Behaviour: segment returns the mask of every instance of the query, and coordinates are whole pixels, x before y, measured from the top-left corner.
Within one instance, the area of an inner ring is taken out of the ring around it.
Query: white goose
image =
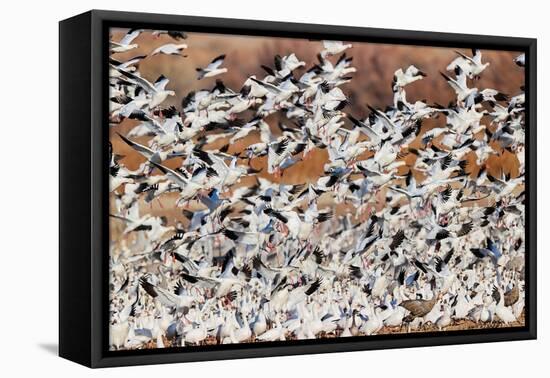
[[[261,334],[256,338],[260,341],[274,341],[278,340],[283,341],[285,340],[285,334],[287,330],[281,324],[279,317],[277,316],[275,319],[275,327],[268,330],[262,334]]]
[[[119,42],[117,42],[110,40],[110,48],[111,52],[116,53],[121,53],[137,48],[139,44],[132,44],[132,41],[140,35],[143,30],[139,29],[130,29],[127,33]]]
[[[400,68],[394,72],[393,85],[394,91],[405,86],[422,79],[427,76],[426,74],[413,65],[410,65],[404,72],[402,68]]]
[[[221,68],[225,58],[225,53],[215,58],[204,68],[196,68],[198,76],[198,80],[205,78],[213,77],[227,72],[227,68]]]
[[[473,93],[477,91],[477,88],[469,88],[467,85],[467,76],[465,72],[458,66],[455,69],[456,78],[454,79],[445,74],[441,72],[441,74],[447,82],[455,92],[457,96],[457,101],[463,102]]]
[[[152,51],[151,56],[154,56],[159,54],[172,55],[181,56],[186,57],[180,53],[184,52],[183,51],[183,50],[188,48],[188,44],[176,44],[170,43],[158,47],[154,50]]]
[[[352,47],[352,44],[344,44],[343,42],[339,41],[332,41],[324,40],[323,42],[324,50],[321,51],[321,56],[324,57],[335,55],[337,55]]]

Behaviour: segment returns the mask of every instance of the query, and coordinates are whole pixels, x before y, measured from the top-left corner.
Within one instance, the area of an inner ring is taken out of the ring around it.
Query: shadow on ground
[[[51,354],[58,355],[58,344],[56,343],[40,343],[42,344],[38,344],[39,348]]]

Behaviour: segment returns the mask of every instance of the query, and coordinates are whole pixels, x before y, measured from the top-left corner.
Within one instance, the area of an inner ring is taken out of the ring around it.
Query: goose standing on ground
[[[482,63],[482,55],[481,50],[477,49],[472,49],[472,57],[471,57],[458,51],[455,52],[460,56],[454,60],[447,68],[448,71],[456,70],[457,67],[464,71],[467,76],[472,79],[479,79],[481,74],[490,64],[490,62]]]

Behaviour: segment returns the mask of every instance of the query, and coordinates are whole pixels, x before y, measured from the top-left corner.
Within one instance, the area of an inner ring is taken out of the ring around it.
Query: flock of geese
[[[248,77],[240,89],[231,89],[220,80],[234,61],[222,54],[196,70],[196,79],[204,81],[207,88],[184,94],[179,107],[162,105],[177,94],[167,88],[173,77],[162,75],[153,82],[140,75],[139,62],[159,54],[169,55],[175,64],[185,64],[189,38],[183,32],[153,31],[154,35],[173,42],[156,47],[148,54],[121,61],[116,54],[137,49],[140,35],[151,31],[131,30],[119,41],[110,42],[110,140],[129,147],[142,163],[135,171],[128,168],[111,143],[109,147],[111,214],[110,277],[110,347],[114,350],[372,335],[379,333],[453,329],[459,323],[472,328],[521,324],[524,305],[525,214],[524,203],[525,136],[523,87],[515,95],[475,86],[490,63],[484,61],[480,49],[469,55],[460,52],[441,75],[457,98],[447,106],[406,98],[406,87],[427,75],[415,66],[396,70],[391,87],[395,101],[384,110],[369,106],[370,115],[364,120],[347,112],[351,100],[342,88],[353,79],[352,45],[334,41],[319,42],[318,62],[309,65],[294,54],[274,57],[274,66],[261,66],[266,75]],[[284,185],[285,170],[306,163],[314,151],[326,153],[322,176]],[[492,156],[512,156],[519,169],[495,171],[488,162]],[[116,126],[126,119],[134,120],[128,134],[118,133]],[[509,63],[524,67],[524,55]],[[430,119],[435,127],[422,127]],[[218,140],[224,147],[211,148]]]

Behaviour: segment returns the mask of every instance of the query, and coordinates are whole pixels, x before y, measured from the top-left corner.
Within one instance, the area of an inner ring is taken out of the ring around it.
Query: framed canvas
[[[536,338],[536,43],[534,39],[101,11],[95,10],[60,22],[60,262],[59,355],[90,367],[99,367],[529,339]]]

